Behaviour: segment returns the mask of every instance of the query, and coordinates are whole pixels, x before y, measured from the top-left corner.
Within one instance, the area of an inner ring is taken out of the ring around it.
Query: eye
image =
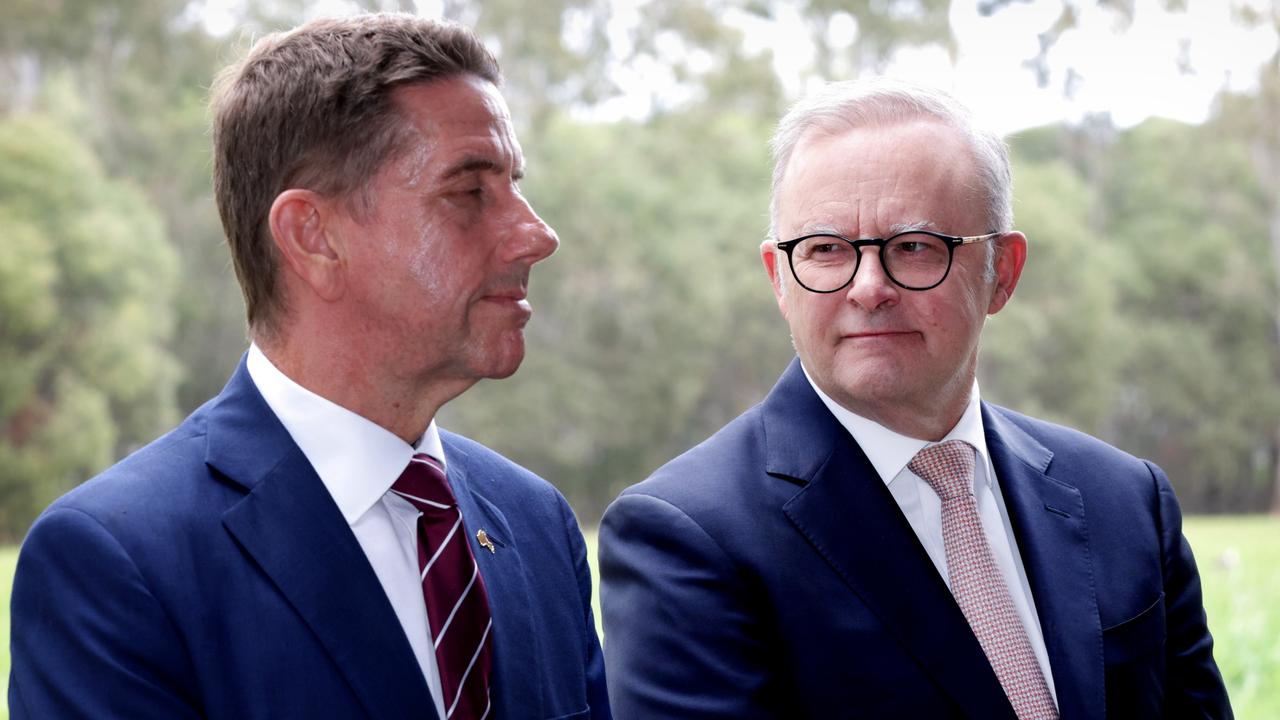
[[[804,261],[843,262],[853,251],[852,247],[847,243],[837,238],[822,236],[813,236],[806,239],[797,246],[795,256]]]
[[[450,193],[450,196],[455,203],[473,206],[478,205],[482,205],[486,199],[486,193],[485,189],[482,185],[470,187],[465,186]]]

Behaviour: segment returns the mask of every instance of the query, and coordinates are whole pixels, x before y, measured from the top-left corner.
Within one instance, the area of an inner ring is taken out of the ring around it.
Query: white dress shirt
[[[425,602],[418,568],[417,523],[420,513],[412,504],[388,491],[418,451],[446,463],[437,427],[433,421],[415,447],[373,422],[306,389],[279,371],[254,343],[248,351],[247,368],[253,383],[315,470],[351,528],[383,588],[411,646],[441,718],[445,717],[441,679],[430,636]]]
[[[805,376],[819,397],[860,446],[887,487],[941,576],[950,586],[942,531],[941,500],[932,487],[908,468],[908,464],[921,449],[934,443],[905,436],[850,411],[825,395],[805,369]],[[959,421],[939,443],[949,440],[961,440],[976,448],[974,491],[983,530],[998,568],[1004,580],[1055,703],[1057,698],[1038,615],[1000,488],[985,442],[978,385],[975,380],[966,408]]]

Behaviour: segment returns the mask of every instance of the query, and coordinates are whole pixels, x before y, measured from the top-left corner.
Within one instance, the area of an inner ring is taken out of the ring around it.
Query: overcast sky
[[[1119,126],[1130,126],[1154,114],[1196,123],[1205,120],[1213,95],[1224,86],[1241,91],[1254,86],[1258,66],[1276,51],[1277,37],[1267,29],[1247,31],[1231,21],[1230,6],[1235,3],[1265,4],[1269,0],[1188,0],[1186,12],[1165,13],[1157,0],[1138,0],[1134,24],[1122,31],[1114,13],[1097,7],[1095,0],[1072,0],[1081,10],[1080,28],[1063,37],[1050,56],[1052,71],[1046,88],[1040,88],[1024,62],[1038,52],[1038,33],[1052,24],[1064,0],[1036,0],[1014,3],[988,18],[978,15],[976,0],[955,0],[950,20],[960,51],[954,63],[940,46],[901,51],[888,74],[945,87],[967,103],[986,122],[1003,133],[1062,120],[1077,120],[1087,113],[1108,112]],[[742,15],[725,17],[744,31],[748,49],[772,48],[775,67],[790,97],[798,96],[812,59],[799,17],[784,15],[768,22]],[[642,117],[649,111],[653,94],[678,99],[681,92],[660,65],[641,63],[614,69],[618,86],[632,90],[590,113],[598,118]],[[611,34],[616,42],[626,42],[626,30],[644,10],[644,0],[615,0]],[[243,5],[243,0],[206,0],[205,23],[215,33],[232,32],[230,9]],[[836,43],[853,41],[859,29],[847,15],[832,22],[828,38]],[[339,14],[354,11],[355,5],[345,0],[317,0],[310,15]],[[440,0],[418,0],[421,14],[439,16]],[[1074,72],[1071,97],[1065,92],[1069,69]]]

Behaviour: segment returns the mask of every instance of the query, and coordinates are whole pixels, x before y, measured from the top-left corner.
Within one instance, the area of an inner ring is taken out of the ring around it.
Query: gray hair
[[[810,131],[817,130],[832,134],[865,126],[890,126],[921,118],[934,119],[958,131],[970,145],[977,170],[978,191],[986,198],[989,231],[1008,231],[1012,229],[1012,179],[1007,146],[999,135],[976,125],[969,110],[952,96],[940,90],[885,78],[830,83],[792,105],[780,122],[771,142],[774,159],[770,208],[770,236],[778,240],[777,214],[779,193],[795,148]]]

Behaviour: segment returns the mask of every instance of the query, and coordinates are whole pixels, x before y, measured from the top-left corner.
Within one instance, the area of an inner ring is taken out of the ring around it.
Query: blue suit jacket
[[[223,392],[166,435],[57,501],[35,523],[21,549],[12,595],[12,669],[8,702],[15,718],[431,718],[436,716],[427,686],[404,632],[359,544],[316,473],[252,384],[243,361]],[[493,554],[472,544],[489,596],[494,622],[493,715],[498,718],[609,718],[602,660],[590,607],[590,581],[583,540],[569,506],[549,484],[477,443],[443,432],[450,476],[470,539],[482,527],[497,547]]]
[[[861,448],[821,402],[794,361],[766,400],[620,497],[604,515],[600,535],[601,593],[613,712],[620,718],[1014,718],[1013,712],[977,641],[939,574]],[[1062,718],[1230,717],[1227,697],[1212,655],[1196,567],[1181,531],[1179,510],[1167,479],[1157,468],[1077,432],[983,404],[986,437],[1042,624]]]

